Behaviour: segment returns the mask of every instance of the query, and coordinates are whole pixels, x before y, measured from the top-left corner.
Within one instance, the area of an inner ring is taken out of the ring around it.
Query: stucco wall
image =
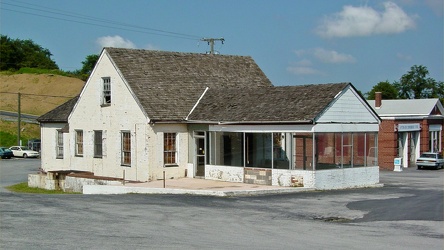
[[[57,131],[63,128],[67,124],[63,123],[45,123],[41,125],[41,167],[44,171],[59,170],[65,170],[69,169],[69,157],[67,157],[69,154],[69,149],[68,147],[70,138],[68,133],[63,133],[64,147],[64,157],[60,159],[57,159]]]

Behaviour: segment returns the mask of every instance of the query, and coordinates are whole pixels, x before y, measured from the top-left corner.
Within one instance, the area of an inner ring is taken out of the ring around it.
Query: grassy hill
[[[77,78],[63,76],[51,74],[8,74],[4,72],[0,74],[0,110],[18,112],[18,96],[16,93],[21,92],[21,112],[25,114],[42,115],[67,101],[72,97],[78,95],[84,85],[84,81]],[[11,146],[17,144],[17,122],[4,121],[0,120],[0,146]],[[40,130],[38,124],[29,124],[21,122],[21,139],[24,146],[29,139],[40,138]]]
[[[0,92],[9,92],[15,94],[0,93],[0,110],[16,112],[18,111],[17,93],[21,92],[21,112],[26,114],[41,115],[69,100],[69,97],[73,97],[79,94],[85,82],[77,78],[48,74],[15,74],[11,75],[5,74],[0,74]]]

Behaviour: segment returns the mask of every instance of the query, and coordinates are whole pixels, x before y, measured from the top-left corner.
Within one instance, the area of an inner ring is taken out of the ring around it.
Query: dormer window
[[[103,87],[103,92],[102,97],[103,95],[102,105],[110,105],[111,103],[111,81],[110,77],[104,77],[103,79],[102,77]]]

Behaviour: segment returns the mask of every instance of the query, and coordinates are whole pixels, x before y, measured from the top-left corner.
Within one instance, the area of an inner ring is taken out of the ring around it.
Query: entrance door
[[[205,175],[205,137],[204,132],[196,132],[195,135],[195,167],[196,165],[195,173],[195,177],[204,177]],[[202,135],[199,133],[203,133]]]

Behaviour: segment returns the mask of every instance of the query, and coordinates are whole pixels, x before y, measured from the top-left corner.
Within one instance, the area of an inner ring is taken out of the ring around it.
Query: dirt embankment
[[[84,81],[74,78],[49,74],[17,74],[15,75],[0,75],[0,110],[15,112],[19,111],[18,110],[18,93],[21,92],[21,112],[26,114],[41,115],[51,110],[67,101],[73,97],[79,95],[84,85]]]

